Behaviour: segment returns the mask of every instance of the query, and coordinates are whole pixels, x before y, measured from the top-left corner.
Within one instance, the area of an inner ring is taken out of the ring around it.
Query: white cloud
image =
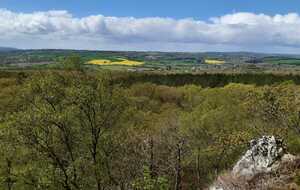
[[[158,17],[148,18],[118,17],[108,17],[101,15],[96,15],[80,18],[75,17],[67,11],[55,11],[26,13],[18,13],[3,9],[0,9],[0,45],[7,45],[25,48],[60,48],[83,49],[109,49],[132,50],[156,50],[201,51],[205,50],[210,51],[237,51],[250,50],[265,51],[282,50],[290,52],[295,52],[300,50],[300,16],[296,13],[281,15],[270,16],[265,14],[243,13],[235,13],[209,19],[209,21],[196,20],[191,18],[183,19],[162,18]]]

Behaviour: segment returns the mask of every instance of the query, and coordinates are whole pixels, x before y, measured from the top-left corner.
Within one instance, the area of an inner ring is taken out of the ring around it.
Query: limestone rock
[[[285,165],[289,165],[288,163],[295,163],[296,157],[292,155],[286,153],[285,147],[282,140],[274,137],[275,136],[264,136],[258,139],[250,141],[250,147],[242,157],[236,164],[233,169],[233,170],[221,176],[219,176],[214,185],[209,188],[211,190],[231,190],[254,189],[265,189],[264,187],[269,187],[269,182],[273,182],[270,179],[271,173],[278,171]],[[260,184],[263,184],[262,181],[267,182],[263,186],[255,184],[255,181],[258,181],[261,180]],[[281,179],[276,182],[282,181],[284,185],[284,180]]]
[[[266,173],[271,171],[277,167],[273,164],[278,160],[284,155],[284,147],[281,139],[277,139],[273,136],[264,136],[257,140],[252,140],[250,143],[250,148],[245,154],[237,163],[233,168],[232,175],[237,178],[243,177],[249,180],[257,174],[262,173]]]

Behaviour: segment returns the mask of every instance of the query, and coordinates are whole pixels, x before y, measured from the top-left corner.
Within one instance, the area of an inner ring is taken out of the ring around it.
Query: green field
[[[300,59],[296,58],[280,57],[266,57],[268,58],[264,58],[264,62],[273,64],[277,64],[281,65],[279,64],[290,65],[300,65]]]

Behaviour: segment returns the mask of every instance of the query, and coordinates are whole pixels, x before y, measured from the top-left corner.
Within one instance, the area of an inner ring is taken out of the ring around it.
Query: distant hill
[[[3,51],[1,52],[5,51],[9,51],[18,50],[16,48],[6,47],[0,47],[0,51]]]

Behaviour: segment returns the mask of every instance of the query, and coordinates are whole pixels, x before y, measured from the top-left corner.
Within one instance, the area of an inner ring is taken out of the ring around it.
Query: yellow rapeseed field
[[[94,59],[96,60],[92,60],[88,62],[88,64],[103,65],[123,65],[132,66],[136,66],[144,64],[144,62],[128,60],[126,59],[118,59],[118,61],[113,61],[105,59]]]
[[[219,60],[207,59],[206,58],[205,63],[210,64],[223,64],[226,62],[222,60]]]

